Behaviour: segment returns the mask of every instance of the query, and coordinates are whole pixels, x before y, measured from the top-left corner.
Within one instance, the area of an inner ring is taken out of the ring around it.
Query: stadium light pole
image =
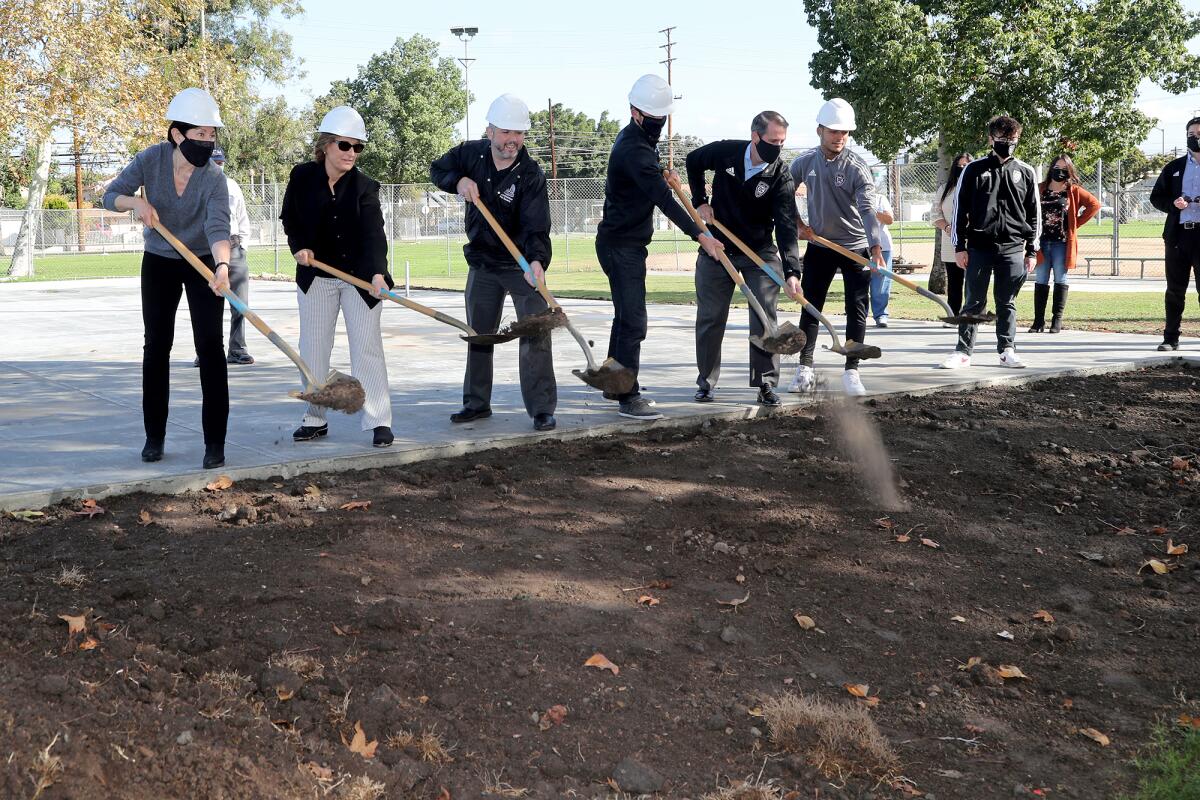
[[[465,140],[470,140],[469,111],[470,100],[469,81],[469,71],[471,63],[476,59],[468,58],[468,48],[469,42],[479,31],[478,27],[451,27],[450,32],[464,43],[464,57],[457,59],[464,68],[464,73],[466,96]]]

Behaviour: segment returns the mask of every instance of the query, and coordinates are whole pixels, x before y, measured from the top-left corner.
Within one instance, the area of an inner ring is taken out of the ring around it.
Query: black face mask
[[[782,145],[771,144],[761,139],[753,145],[759,157],[765,162],[769,164],[774,162],[780,156],[782,149]]]
[[[997,141],[993,141],[992,148],[996,155],[1003,159],[1011,157],[1015,149],[1015,144],[1008,141]]]
[[[651,142],[658,142],[666,122],[666,117],[656,119],[643,115],[640,125],[647,135]]]
[[[1069,173],[1067,169],[1059,167],[1050,169],[1049,174],[1050,179],[1059,182],[1063,182],[1067,181],[1069,177]]]
[[[180,152],[190,164],[197,168],[202,168],[208,163],[215,148],[215,141],[201,141],[185,138],[179,145]]]
[[[1189,135],[1187,138],[1187,147],[1190,152],[1200,152],[1200,137]]]

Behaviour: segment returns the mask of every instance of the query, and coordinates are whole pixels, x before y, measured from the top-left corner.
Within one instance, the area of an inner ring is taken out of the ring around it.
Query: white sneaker
[[[969,367],[971,366],[971,356],[961,352],[955,351],[940,364],[939,363],[938,368],[951,370]]]
[[[796,372],[787,389],[788,393],[806,393],[812,390],[815,384],[815,373],[813,367],[801,364],[797,368]]]
[[[1002,367],[1016,369],[1026,368],[1027,364],[1019,358],[1014,349],[1010,347],[1005,349],[1000,355],[999,362]]]
[[[867,393],[857,369],[849,369],[843,371],[842,380],[845,393],[849,396],[857,397],[866,395]]]

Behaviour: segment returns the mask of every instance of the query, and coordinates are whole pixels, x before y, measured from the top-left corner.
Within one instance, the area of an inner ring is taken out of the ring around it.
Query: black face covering
[[[993,142],[992,148],[996,155],[1003,159],[1011,157],[1015,149],[1015,144],[1008,141],[1000,141],[998,140]]]
[[[1055,181],[1062,182],[1068,181],[1069,173],[1067,169],[1059,167],[1050,168],[1049,175],[1050,179]]]
[[[765,162],[769,164],[774,162],[780,156],[782,149],[782,145],[771,144],[760,138],[758,142],[753,145],[759,157]]]
[[[1189,135],[1187,138],[1187,147],[1190,152],[1200,152],[1200,137]]]
[[[215,148],[215,141],[200,141],[192,139],[184,138],[179,147],[181,153],[188,162],[197,168],[202,168],[208,163]]]
[[[666,122],[666,117],[656,119],[643,115],[640,125],[646,133],[651,142],[658,142]]]

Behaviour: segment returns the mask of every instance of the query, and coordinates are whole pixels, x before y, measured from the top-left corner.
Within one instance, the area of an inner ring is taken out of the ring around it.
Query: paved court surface
[[[62,499],[140,490],[170,492],[203,486],[215,473],[201,470],[200,395],[185,301],[178,317],[172,372],[171,414],[164,461],[145,465],[138,458],[144,439],[140,408],[141,317],[137,278],[84,281],[0,284],[0,321],[7,338],[0,378],[0,509],[39,507]],[[585,363],[577,345],[564,331],[555,335],[555,361],[559,379],[558,431],[535,434],[519,400],[515,343],[497,347],[493,418],[459,427],[447,419],[460,406],[464,346],[454,329],[389,303],[383,318],[397,443],[390,449],[374,450],[355,416],[330,415],[331,436],[316,442],[294,444],[289,435],[299,422],[303,406],[286,395],[300,383],[296,368],[249,326],[248,345],[258,364],[230,367],[231,412],[224,473],[236,479],[382,466],[553,437],[572,438],[646,427],[616,416],[616,407],[569,373]],[[1158,337],[1068,331],[1056,336],[1018,335],[1018,347],[1031,368],[1017,373],[997,367],[992,329],[982,328],[975,367],[958,373],[932,369],[954,346],[954,332],[934,323],[896,320],[888,330],[870,329],[868,340],[884,349],[883,360],[863,363],[862,376],[871,394],[932,391],[1077,372],[1123,369],[1170,360],[1155,352]],[[746,383],[746,310],[735,310],[725,344],[723,376],[713,405],[694,404],[693,307],[661,305],[650,307],[650,334],[643,351],[642,381],[668,418],[657,425],[691,425],[710,417],[746,417],[762,413]],[[290,283],[253,281],[250,305],[289,342],[299,339],[294,288]],[[567,301],[564,306],[580,328],[605,351],[612,306],[606,302]],[[413,298],[460,318],[464,315],[462,294],[414,291]],[[840,358],[819,350],[817,367],[829,387],[840,390]],[[339,331],[333,365],[349,371],[344,332]],[[1180,355],[1200,357],[1200,340],[1184,340]],[[790,405],[803,400],[785,395]]]

